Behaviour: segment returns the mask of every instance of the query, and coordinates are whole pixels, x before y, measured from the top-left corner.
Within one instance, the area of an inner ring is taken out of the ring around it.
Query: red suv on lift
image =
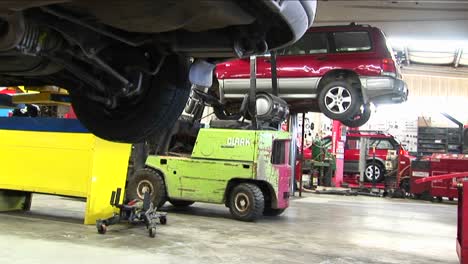
[[[346,138],[344,156],[344,172],[351,174],[359,174],[360,142],[361,138],[368,138],[369,149],[366,161],[366,165],[364,173],[364,177],[365,181],[371,182],[372,180],[374,168],[375,170],[375,179],[377,183],[383,180],[386,173],[390,171],[397,170],[401,177],[409,176],[409,167],[412,159],[414,158],[404,148],[392,135],[379,131],[348,131]],[[386,161],[389,150],[395,150],[398,156],[399,156],[397,165],[391,164],[386,165]],[[324,146],[329,145],[331,151],[331,136],[323,138],[322,142]],[[375,146],[375,163],[373,163],[373,146]],[[306,154],[304,158],[308,158]]]
[[[292,111],[320,111],[330,118],[337,120],[350,127],[356,127],[365,124],[370,117],[370,104],[399,103],[406,101],[408,92],[405,82],[401,78],[399,68],[395,61],[392,50],[388,45],[384,34],[379,28],[352,24],[347,26],[312,27],[296,44],[277,51],[277,69],[279,96],[288,102]],[[241,59],[216,65],[216,74],[220,97],[224,103],[236,102],[242,99],[243,95],[248,92],[250,67],[248,59]],[[271,58],[268,54],[257,58],[257,87],[259,91],[271,91]]]

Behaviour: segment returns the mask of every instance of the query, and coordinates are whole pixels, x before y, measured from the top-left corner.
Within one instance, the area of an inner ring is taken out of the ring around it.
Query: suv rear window
[[[366,31],[357,31],[353,32],[334,32],[333,35],[335,46],[335,52],[347,52],[362,51],[366,51],[371,50],[371,43],[369,33]]]
[[[301,39],[291,46],[286,48],[281,52],[278,53],[281,55],[300,55],[313,54],[326,53],[328,52],[328,48],[327,33],[306,33]]]

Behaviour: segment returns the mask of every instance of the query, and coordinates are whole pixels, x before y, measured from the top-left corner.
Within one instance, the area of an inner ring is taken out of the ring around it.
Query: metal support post
[[[359,185],[361,186],[364,181],[364,175],[366,166],[366,162],[368,153],[368,138],[364,137],[363,136],[360,140],[360,144],[359,149],[360,147],[359,160],[359,173],[360,171]]]
[[[271,68],[272,86],[272,94],[276,96],[278,96],[279,92],[278,91],[278,85],[277,72],[277,68],[276,51],[271,51]]]
[[[257,124],[256,111],[256,72],[257,74],[256,56],[250,56],[250,80],[249,101],[249,108],[252,119],[252,126],[255,130],[256,129],[258,128]]]
[[[372,169],[373,167],[372,174],[372,184],[373,192],[376,187],[376,181],[375,176],[376,170],[375,172],[376,168],[375,158],[376,154],[375,155],[376,151],[376,147],[374,144],[372,147]],[[382,173],[381,171],[380,173]]]
[[[300,168],[301,168],[299,178],[300,178],[299,187],[299,197],[302,197],[302,193],[303,181],[302,176],[303,178],[302,170],[302,166],[304,163],[304,146],[305,128],[305,113],[302,113],[302,125],[301,130],[302,128],[301,135],[301,158],[300,163],[301,161]]]
[[[459,192],[458,193],[458,214],[457,229],[456,250],[459,258],[460,264],[464,264],[468,263],[468,229],[466,228],[468,225],[468,195],[467,197],[468,189],[468,182],[458,183]]]
[[[336,157],[336,166],[334,182],[335,187],[340,187],[343,181],[344,163],[344,143],[346,140],[346,127],[343,126],[340,121],[334,120],[332,128],[332,152]]]
[[[291,185],[290,183],[291,188],[291,192],[292,196],[294,196],[295,186],[295,173],[297,146],[297,115],[298,114],[294,113],[290,115],[289,127],[289,131],[292,135],[290,147],[290,163],[292,170]]]
[[[278,86],[277,69],[277,60],[276,51],[271,51],[270,55],[271,63],[271,72],[272,90],[272,94],[275,96],[279,96]],[[278,130],[282,129],[281,128],[281,124],[279,122],[277,125]]]

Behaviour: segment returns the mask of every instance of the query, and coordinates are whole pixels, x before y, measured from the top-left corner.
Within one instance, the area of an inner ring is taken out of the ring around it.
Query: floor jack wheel
[[[148,232],[149,232],[149,236],[153,238],[156,236],[156,227],[152,226],[153,227],[149,227]]]
[[[160,224],[162,225],[166,225],[167,223],[167,217],[165,216],[160,216]]]
[[[107,226],[103,223],[101,223],[97,225],[97,230],[99,234],[105,234],[107,231]]]

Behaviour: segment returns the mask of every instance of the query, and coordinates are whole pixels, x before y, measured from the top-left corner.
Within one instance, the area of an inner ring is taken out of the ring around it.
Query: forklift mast
[[[271,130],[279,127],[279,123],[287,118],[289,114],[289,109],[286,102],[277,96],[265,92],[257,93],[256,84],[256,56],[250,56],[250,89],[248,94],[244,98],[237,112],[232,112],[232,109],[228,109],[219,99],[214,91],[209,87],[205,87],[193,86],[191,94],[186,106],[185,111],[174,125],[172,129],[168,130],[162,135],[148,138],[145,142],[134,144],[132,154],[130,161],[131,168],[137,170],[145,167],[146,160],[149,155],[167,155],[174,147],[187,153],[191,152],[195,143],[198,132],[202,126],[201,121],[206,106],[212,107],[215,115],[218,119],[226,124],[230,124],[229,128],[251,129],[255,130],[262,129],[266,129]],[[278,93],[276,74],[273,73],[272,84],[272,92],[276,94]],[[272,53],[272,65],[275,64],[276,55]],[[250,124],[245,122],[245,120],[250,120]],[[272,72],[276,73],[276,67]]]

